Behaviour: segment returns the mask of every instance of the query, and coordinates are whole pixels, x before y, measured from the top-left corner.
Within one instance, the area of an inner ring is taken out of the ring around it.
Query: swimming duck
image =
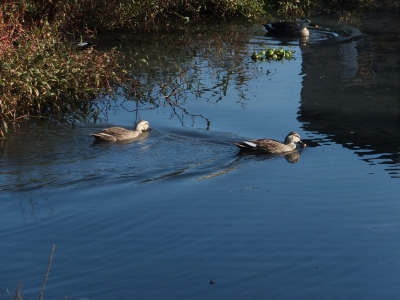
[[[296,143],[298,143],[303,147],[307,146],[301,141],[299,133],[294,132],[290,132],[286,137],[284,143],[279,142],[271,139],[265,139],[249,140],[241,142],[233,143],[240,148],[240,151],[247,152],[265,153],[276,154],[289,152],[294,150],[298,147]]]
[[[263,25],[271,36],[294,37],[303,36],[309,36],[309,32],[307,29],[308,25],[309,26],[317,28],[318,26],[319,25],[312,24],[310,20],[303,20],[297,25],[296,23],[290,22],[279,22],[275,23],[263,24]]]
[[[148,121],[143,120],[138,123],[137,122],[136,129],[134,130],[128,130],[121,127],[113,127],[107,128],[99,132],[92,134],[91,134],[95,139],[97,141],[110,141],[114,142],[128,140],[133,139],[139,136],[142,132],[142,131],[147,130],[149,129],[149,125]]]

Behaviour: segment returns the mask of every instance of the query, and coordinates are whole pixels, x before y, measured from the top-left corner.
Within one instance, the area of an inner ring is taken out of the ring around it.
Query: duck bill
[[[306,146],[306,144],[302,141],[300,141],[299,144],[301,147],[301,148],[305,148]]]
[[[318,28],[318,25],[311,23],[308,25],[311,26],[315,28]]]

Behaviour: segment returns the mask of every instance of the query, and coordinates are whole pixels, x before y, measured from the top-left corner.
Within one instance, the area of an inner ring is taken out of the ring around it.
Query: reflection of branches
[[[244,107],[249,100],[248,93],[252,93],[247,83],[258,76],[265,76],[265,67],[251,61],[248,55],[249,49],[249,38],[254,28],[245,28],[240,25],[232,32],[232,26],[210,30],[209,26],[197,27],[183,36],[179,32],[179,38],[169,35],[153,41],[144,43],[133,49],[129,46],[129,66],[132,70],[128,75],[133,77],[130,84],[122,89],[122,95],[118,99],[118,104],[127,111],[138,113],[138,110],[153,109],[163,105],[172,107],[172,116],[176,116],[184,126],[184,114],[192,117],[192,127],[196,118],[206,120],[208,129],[210,125],[210,120],[202,115],[189,113],[186,101],[191,94],[207,102],[216,104],[225,98],[233,87],[238,95],[236,103]],[[132,104],[128,106],[125,101],[136,101],[135,110]],[[142,57],[146,57],[147,65],[142,64]],[[267,76],[271,72],[267,69]]]
[[[189,113],[186,109],[181,106],[176,97],[183,89],[181,87],[190,82],[190,79],[186,80],[182,80],[182,77],[188,73],[188,72],[194,68],[187,68],[187,69],[178,74],[172,81],[175,83],[174,85],[165,83],[161,86],[161,92],[165,100],[163,105],[169,105],[172,109],[173,113],[172,113],[171,117],[176,116],[180,121],[182,125],[184,125],[183,116],[182,117],[178,114],[177,109],[180,109],[183,113],[183,115],[189,115],[192,119],[192,126],[194,126],[194,121],[197,116],[205,120],[206,120],[207,126],[207,131],[209,128],[211,123],[209,119],[200,114],[193,114]],[[171,98],[174,96],[175,97],[175,101]],[[168,89],[169,93],[167,94]]]
[[[183,81],[180,83],[179,84],[179,79],[180,79],[182,75],[186,74],[190,69],[191,68],[187,68],[187,69],[181,72],[181,73],[174,77],[174,79],[173,79],[177,85],[174,87],[171,86],[171,85],[164,83],[161,87],[161,93],[163,93],[165,98],[168,100],[170,100],[170,98],[181,91],[183,90],[178,88],[188,83],[190,81]],[[167,96],[166,92],[167,88],[171,88],[171,91]]]
[[[192,126],[194,126],[194,123],[195,117],[199,117],[205,120],[206,120],[207,126],[206,130],[207,129],[208,131],[211,123],[210,119],[209,119],[205,117],[201,114],[193,114],[189,113],[186,109],[182,107],[178,104],[177,103],[172,101],[168,98],[166,98],[166,100],[170,106],[172,108],[173,112],[171,115],[171,119],[172,118],[175,116],[179,119],[182,125],[184,125],[183,117],[180,117],[177,111],[177,108],[183,111],[184,114],[189,115],[192,119]]]
[[[212,98],[216,96],[218,98],[212,102],[217,103],[227,96],[229,86],[234,85],[239,95],[237,103],[245,107],[245,102],[242,100],[248,100],[242,87],[253,77],[248,74],[249,71],[247,65],[241,66],[239,61],[235,64],[229,64],[229,69],[223,69],[210,67],[210,63],[204,67],[210,70],[211,76],[219,81],[211,87],[203,86],[200,79],[201,77],[199,73],[203,68],[202,66],[203,62],[197,60],[188,64],[183,68],[172,76],[167,79],[164,78],[162,84],[157,84],[157,81],[153,81],[153,78],[147,74],[132,82],[132,86],[125,87],[120,95],[119,105],[125,110],[129,112],[136,112],[138,118],[139,110],[148,110],[157,108],[161,105],[170,106],[172,110],[172,119],[175,115],[184,126],[184,115],[190,116],[192,120],[191,126],[194,126],[196,117],[206,120],[206,128],[209,129],[211,124],[210,119],[200,114],[195,114],[191,113],[184,107],[188,95],[186,91],[194,90],[196,97],[204,98],[206,102],[211,102]],[[126,102],[131,103],[136,101],[136,107],[133,109],[126,106]],[[263,70],[254,69],[255,73],[262,74]],[[209,98],[203,94],[208,92],[212,92]],[[103,113],[107,116],[107,109]],[[160,99],[164,99],[163,103]],[[139,107],[143,104],[144,107]]]
[[[183,107],[185,100],[185,95],[181,94],[182,91],[189,86],[192,80],[190,72],[198,68],[196,67],[188,67],[175,76],[167,82],[162,83],[158,91],[155,88],[155,84],[151,84],[145,85],[137,80],[131,83],[133,85],[125,85],[118,95],[120,100],[115,104],[115,100],[107,96],[97,103],[98,115],[102,114],[107,122],[108,120],[109,111],[114,109],[119,106],[126,111],[136,113],[136,121],[140,120],[139,111],[157,109],[160,105],[160,95],[164,100],[164,106],[170,106],[173,112],[171,118],[176,115],[183,126],[184,124],[183,116],[188,114],[192,119],[192,126],[194,126],[194,121],[197,116],[205,120],[207,125],[207,129],[209,129],[211,123],[209,119],[200,114],[193,114]],[[129,108],[126,104],[131,104],[135,100],[135,108]],[[148,107],[139,107],[144,103]],[[179,97],[183,96],[183,100],[179,101]],[[182,113],[178,113],[180,109]]]

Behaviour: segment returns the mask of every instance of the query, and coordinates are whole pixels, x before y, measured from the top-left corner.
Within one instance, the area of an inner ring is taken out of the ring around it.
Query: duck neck
[[[308,36],[309,34],[309,32],[306,27],[305,27],[301,29],[300,27],[300,32],[301,36]]]
[[[300,22],[299,26],[299,30],[302,31],[306,28],[307,28],[308,24],[305,22]]]

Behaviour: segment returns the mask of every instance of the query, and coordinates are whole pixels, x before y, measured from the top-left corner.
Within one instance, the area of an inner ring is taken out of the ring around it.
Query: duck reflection
[[[297,163],[300,159],[301,154],[300,150],[294,150],[294,151],[282,154],[267,154],[247,153],[240,152],[236,155],[239,157],[239,161],[241,159],[256,159],[257,161],[272,160],[278,159],[284,157],[287,162],[292,163]]]
[[[284,154],[285,159],[290,163],[297,163],[300,159],[300,152],[296,151],[293,152],[285,155]]]
[[[228,164],[222,166],[218,166],[217,170],[201,176],[196,178],[199,180],[204,180],[208,179],[227,174],[234,170],[241,168],[245,166],[250,162],[259,162],[268,160],[272,160],[279,159],[283,157],[285,158],[287,162],[292,164],[297,163],[300,159],[300,150],[296,150],[283,154],[267,154],[247,153],[241,152],[237,153],[236,158]]]

